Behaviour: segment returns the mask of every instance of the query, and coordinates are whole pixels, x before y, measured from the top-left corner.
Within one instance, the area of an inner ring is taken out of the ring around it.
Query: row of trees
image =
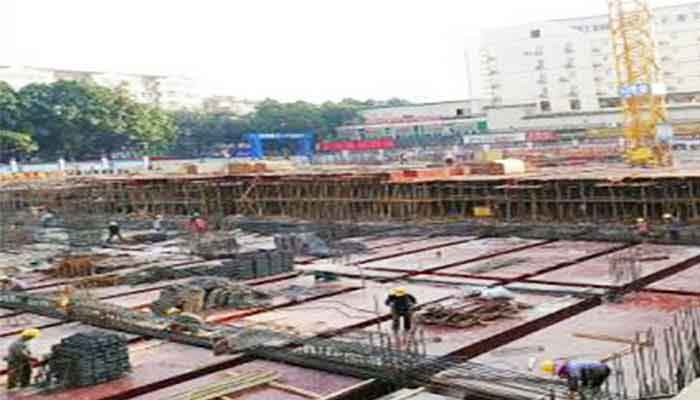
[[[131,98],[126,91],[110,89],[93,84],[70,81],[60,81],[52,84],[30,84],[16,92],[4,82],[0,82],[0,145],[4,159],[26,155],[37,150],[41,157],[53,159],[60,157],[80,159],[109,154],[125,147],[146,146],[163,149],[176,138],[176,127],[171,116],[154,106],[138,103]]]
[[[359,111],[372,106],[406,104],[405,100],[393,99],[383,102],[346,99],[337,103],[329,102],[318,105],[306,102],[283,103],[269,99],[260,103],[253,114],[241,117],[224,114],[213,114],[197,111],[166,112],[154,106],[135,102],[125,90],[113,90],[90,83],[71,81],[60,81],[50,84],[31,84],[16,92],[6,83],[0,81],[0,162],[5,162],[10,158],[25,158],[29,155],[35,155],[42,159],[54,160],[60,157],[77,160],[97,157],[125,150],[153,154],[173,154],[181,156],[200,156],[208,154],[222,144],[239,143],[244,132],[286,132],[313,131],[323,138],[333,134],[335,128],[343,124],[361,122]]]

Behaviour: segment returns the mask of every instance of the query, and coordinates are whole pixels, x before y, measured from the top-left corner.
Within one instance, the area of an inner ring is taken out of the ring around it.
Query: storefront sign
[[[524,142],[526,138],[525,133],[519,132],[521,133],[501,134],[489,134],[467,135],[463,135],[464,144],[479,144],[502,143],[509,143]]]
[[[395,147],[394,138],[379,138],[381,139],[368,140],[346,141],[340,141],[324,142],[320,144],[321,151],[344,151],[342,150],[353,151],[373,150],[382,149],[391,149]]]
[[[531,131],[527,133],[527,141],[535,142],[550,141],[559,141],[559,133],[551,131]]]

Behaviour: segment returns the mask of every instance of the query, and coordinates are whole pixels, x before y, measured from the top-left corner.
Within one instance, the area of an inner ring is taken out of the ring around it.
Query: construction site
[[[650,31],[650,11],[643,1],[611,0],[609,17],[623,102],[624,144],[618,152],[571,163],[572,152],[560,151],[546,162],[523,150],[497,160],[488,149],[466,161],[449,155],[436,162],[404,159],[373,165],[265,160],[228,163],[215,167],[206,162],[181,162],[176,170],[122,170],[88,175],[66,172],[0,173],[0,400],[118,400],[135,399],[226,400],[684,400],[700,398],[700,229],[700,163],[673,150],[662,130],[668,121],[664,95],[655,91],[658,74]],[[605,372],[599,381],[592,365]]]

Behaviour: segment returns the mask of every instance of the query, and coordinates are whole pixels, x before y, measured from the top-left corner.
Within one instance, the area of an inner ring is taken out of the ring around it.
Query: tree
[[[249,128],[247,121],[228,114],[209,114],[197,111],[181,111],[174,114],[176,129],[176,138],[171,148],[174,153],[181,156],[191,156],[200,157],[212,153],[220,145],[233,145],[239,143],[243,135]]]
[[[18,95],[23,113],[22,127],[24,131],[31,132],[38,142],[41,154],[53,158],[61,156],[79,159],[107,154],[127,146],[153,145],[164,144],[174,138],[174,126],[171,118],[162,111],[152,106],[137,103],[124,91],[116,91],[90,83],[71,81],[59,81],[51,84],[31,84],[20,90]]]
[[[38,150],[38,146],[31,136],[30,134],[4,130],[0,130],[0,161],[5,162],[9,161],[12,158],[19,159],[21,156],[30,154]]]

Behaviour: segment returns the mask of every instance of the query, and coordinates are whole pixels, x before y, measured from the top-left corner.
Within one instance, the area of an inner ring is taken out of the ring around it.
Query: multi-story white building
[[[169,110],[184,109],[194,109],[202,106],[202,97],[198,92],[194,80],[184,77],[133,74],[87,71],[65,70],[19,66],[0,66],[0,81],[4,81],[17,90],[31,83],[49,83],[61,80],[74,80],[91,82],[114,89],[123,89],[129,92],[135,100],[144,103],[155,104]]]
[[[487,30],[483,32],[480,53],[480,65],[482,96],[492,107],[535,104],[538,113],[583,112],[618,107],[619,100],[608,15],[597,16],[540,22],[511,28]],[[662,7],[653,10],[658,62],[662,71],[661,76],[668,89],[670,103],[693,103],[700,94],[700,2]]]

